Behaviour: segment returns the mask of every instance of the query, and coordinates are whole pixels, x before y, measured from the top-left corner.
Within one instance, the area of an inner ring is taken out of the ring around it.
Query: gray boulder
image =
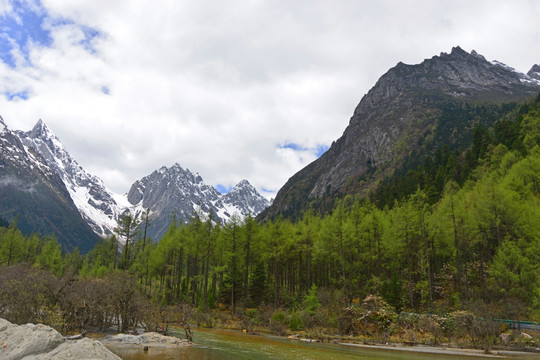
[[[48,326],[40,324],[35,324],[15,325],[4,319],[0,319],[0,359],[7,360],[66,360],[70,359],[81,360],[99,359],[106,360],[119,360],[120,358],[106,348],[99,341],[86,338],[78,340],[67,340],[62,335],[52,328]]]

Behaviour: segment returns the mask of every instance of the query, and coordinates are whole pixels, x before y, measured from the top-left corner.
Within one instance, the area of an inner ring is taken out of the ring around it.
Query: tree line
[[[117,274],[126,274],[130,287],[137,290],[137,297],[159,308],[177,304],[189,304],[203,313],[225,305],[233,316],[269,306],[285,308],[291,311],[310,308],[305,302],[317,295],[327,307],[336,306],[344,311],[375,295],[397,311],[442,313],[487,306],[494,317],[540,319],[540,148],[540,101],[536,100],[513,114],[514,118],[502,118],[494,127],[475,131],[472,147],[460,154],[453,154],[443,149],[430,166],[420,167],[405,194],[398,192],[390,204],[386,193],[384,199],[349,196],[336,200],[333,210],[323,216],[308,209],[297,222],[282,218],[260,224],[251,215],[244,218],[236,216],[223,225],[195,214],[188,223],[178,222],[173,215],[168,231],[157,243],[148,238],[144,231],[151,217],[144,213],[140,218],[128,215],[121,220],[116,234],[100,240],[88,254],[82,255],[76,250],[65,255],[54,238],[22,235],[15,224],[0,228],[0,265],[6,268],[24,262],[32,269],[42,269],[60,278],[68,276],[72,282],[118,282]],[[460,167],[473,169],[458,181],[448,174]],[[6,298],[6,279],[5,275],[0,281],[0,298]],[[105,319],[90,321],[97,324],[108,324],[117,314],[113,312]],[[0,302],[0,316],[9,313],[8,305]]]

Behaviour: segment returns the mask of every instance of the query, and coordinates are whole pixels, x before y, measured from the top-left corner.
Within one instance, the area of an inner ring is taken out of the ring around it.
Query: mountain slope
[[[268,200],[262,196],[245,179],[236,185],[228,194],[222,195],[213,187],[204,183],[202,177],[198,174],[182,168],[178,163],[170,167],[162,167],[149,175],[135,182],[132,186],[127,196],[128,201],[133,207],[141,209],[150,209],[151,213],[150,217],[151,221],[148,230],[148,235],[157,240],[165,233],[174,215],[177,220],[185,222],[195,215],[206,217],[211,216],[216,221],[225,222],[235,213],[241,216],[251,213],[253,217],[269,205]]]
[[[246,180],[242,180],[230,191],[222,196],[221,200],[223,204],[228,210],[229,215],[236,212],[244,216],[250,214],[254,216],[266,209],[271,204],[268,200],[257,192],[257,190]],[[229,216],[226,217],[220,216],[221,220],[226,220]]]
[[[85,171],[68,153],[61,142],[43,121],[39,120],[30,132],[16,131],[11,133],[13,138],[26,153],[35,153],[39,158],[36,162],[48,171],[51,176],[56,175],[55,179],[59,178],[64,185],[70,199],[74,203],[80,214],[98,236],[104,237],[113,234],[118,224],[118,220],[124,213],[129,212],[139,217],[146,208],[151,210],[150,218],[152,222],[148,230],[148,235],[158,241],[168,227],[173,213],[180,220],[186,221],[194,214],[205,216],[212,215],[215,220],[225,222],[235,213],[241,216],[249,214],[256,215],[269,205],[268,200],[260,195],[245,179],[224,196],[211,186],[205,184],[200,176],[182,168],[177,164],[169,168],[164,167],[134,183],[129,192],[123,196],[112,193],[101,180]]]
[[[47,164],[46,160],[33,148],[26,148],[17,135],[8,128],[0,116],[0,217],[10,220],[17,219],[17,225],[24,233],[29,234],[35,232],[45,235],[55,235],[66,251],[78,247],[82,252],[86,252],[93,248],[98,238],[80,215],[67,190],[61,178]]]
[[[64,183],[73,201],[86,221],[98,235],[104,237],[112,234],[117,224],[117,219],[125,209],[118,205],[112,192],[106,188],[101,179],[91,175],[82,168],[68,153],[60,141],[41,119],[39,120],[30,132],[16,131],[25,146],[29,148],[33,147],[39,152]]]
[[[368,191],[376,186],[376,182],[396,169],[411,152],[421,147],[424,140],[432,135],[457,147],[463,145],[472,135],[476,120],[466,114],[460,123],[453,124],[454,119],[448,115],[448,107],[470,104],[472,109],[477,104],[496,104],[521,100],[536,95],[540,89],[540,81],[529,75],[521,74],[499,62],[490,62],[475,52],[468,53],[457,46],[450,54],[443,53],[416,65],[398,64],[381,77],[375,85],[362,99],[356,108],[348,126],[341,137],[335,141],[327,152],[293,176],[278,193],[271,207],[259,215],[260,219],[273,218],[279,215],[295,217],[312,201],[319,204],[330,201],[337,193]],[[445,128],[445,133],[441,134],[440,128]],[[529,73],[535,75],[534,67]]]

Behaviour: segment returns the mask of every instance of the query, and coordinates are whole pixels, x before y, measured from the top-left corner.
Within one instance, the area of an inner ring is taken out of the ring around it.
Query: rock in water
[[[106,348],[99,341],[86,338],[73,341],[67,341],[62,335],[52,328],[46,325],[36,324],[15,325],[3,319],[0,319],[0,359],[7,360],[81,360],[85,359],[120,360],[120,358]]]
[[[115,346],[135,346],[143,348],[147,346],[152,347],[181,347],[190,345],[189,341],[170,336],[165,336],[154,332],[151,332],[140,335],[119,334],[105,337],[102,342],[108,345]]]

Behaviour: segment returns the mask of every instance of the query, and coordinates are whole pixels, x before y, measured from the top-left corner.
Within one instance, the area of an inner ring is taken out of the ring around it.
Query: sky
[[[446,0],[388,1],[282,0],[206,1],[162,0],[158,1],[108,0],[0,0],[0,115],[11,129],[28,130],[40,119],[58,136],[71,156],[90,173],[99,177],[113,192],[126,193],[134,181],[163,166],[180,165],[200,174],[205,182],[224,192],[245,178],[265,196],[272,198],[291,176],[321,155],[344,131],[356,106],[381,75],[399,62],[415,64],[458,46],[469,52],[475,50],[490,60],[498,60],[524,73],[540,61],[540,0]]]

